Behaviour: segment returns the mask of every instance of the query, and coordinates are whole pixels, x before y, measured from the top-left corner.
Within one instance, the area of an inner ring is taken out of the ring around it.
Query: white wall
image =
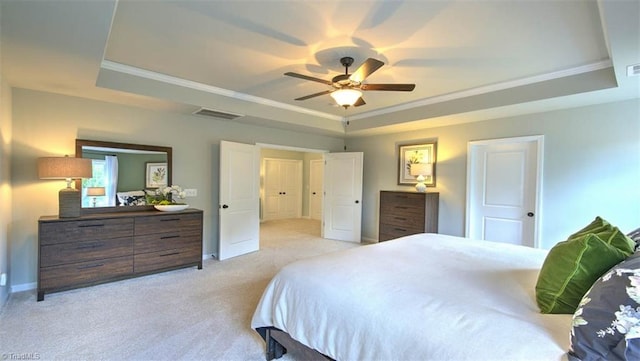
[[[10,87],[3,81],[0,81],[0,274],[8,274],[9,270],[9,234],[12,221],[11,206],[11,197],[12,193],[10,179],[12,127],[12,110],[11,103],[12,95]],[[8,280],[6,286],[0,286],[0,309],[6,301],[9,293],[9,283]]]
[[[363,238],[377,239],[379,190],[412,190],[412,187],[397,185],[397,144],[432,138],[437,139],[437,187],[427,190],[440,192],[439,233],[464,236],[466,184],[466,154],[468,141],[531,135],[545,135],[543,186],[542,222],[540,243],[543,248],[549,248],[599,215],[628,232],[640,226],[640,124],[640,99],[501,119],[388,135],[347,139],[348,151],[364,151]]]
[[[314,149],[343,150],[344,140],[340,138],[314,135],[235,123],[231,121],[154,111],[90,100],[21,89],[13,89],[13,150],[12,154],[13,216],[10,253],[12,290],[17,291],[35,286],[37,275],[37,221],[40,216],[57,214],[57,191],[65,186],[64,181],[42,181],[37,178],[36,161],[38,157],[51,156],[74,155],[75,138],[169,146],[173,147],[173,183],[186,188],[197,188],[198,198],[189,198],[188,202],[192,207],[204,210],[204,249],[206,254],[216,253],[218,230],[219,141],[224,140],[246,143],[262,143]]]

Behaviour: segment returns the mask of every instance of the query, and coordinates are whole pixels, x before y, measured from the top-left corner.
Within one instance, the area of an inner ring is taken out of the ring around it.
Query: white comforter
[[[251,328],[272,326],[284,331],[299,342],[338,360],[542,360],[547,361],[565,359],[571,326],[571,315],[542,315],[536,306],[534,289],[539,269],[546,255],[546,251],[523,247],[435,234],[420,234],[300,261],[284,267],[273,279],[265,291],[252,319]]]

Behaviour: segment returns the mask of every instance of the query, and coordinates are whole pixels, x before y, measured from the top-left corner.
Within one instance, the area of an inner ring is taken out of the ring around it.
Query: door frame
[[[309,161],[309,190],[308,194],[309,200],[309,209],[308,211],[310,219],[314,219],[312,216],[312,196],[313,196],[312,192],[313,190],[311,186],[312,179],[311,174],[312,176],[312,165],[319,163],[322,168],[322,178],[320,181],[322,182],[322,186],[320,190],[319,198],[320,212],[320,220],[323,221],[323,202],[324,196],[323,198],[324,186],[324,159],[314,159]]]
[[[258,148],[257,156],[259,162],[261,157],[261,149],[271,149],[284,150],[303,153],[320,153],[318,154],[330,153],[331,151],[326,149],[306,148],[282,145],[266,143],[254,143]],[[324,214],[321,220],[321,226],[324,221]],[[303,163],[303,180],[304,178],[304,161]],[[303,186],[302,191],[304,194],[305,190]],[[262,216],[261,218],[261,224],[262,222]]]
[[[472,193],[473,189],[472,185],[475,180],[474,175],[471,171],[471,167],[474,162],[476,154],[476,149],[481,146],[494,145],[509,143],[536,142],[536,156],[537,160],[535,177],[536,179],[534,212],[535,214],[533,228],[533,241],[535,248],[540,248],[540,227],[542,223],[543,181],[543,175],[544,135],[534,135],[532,136],[524,136],[472,141],[469,141],[467,145],[467,168],[465,214],[465,237],[469,237],[471,218],[470,212],[471,208]]]

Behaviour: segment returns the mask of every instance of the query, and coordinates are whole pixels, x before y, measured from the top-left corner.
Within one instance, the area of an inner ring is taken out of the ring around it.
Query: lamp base
[[[80,217],[81,213],[81,192],[75,189],[71,188],[66,188],[59,191],[59,218],[73,218]]]
[[[417,183],[415,187],[417,192],[422,192],[420,193],[426,192],[427,187],[426,186],[424,183]]]

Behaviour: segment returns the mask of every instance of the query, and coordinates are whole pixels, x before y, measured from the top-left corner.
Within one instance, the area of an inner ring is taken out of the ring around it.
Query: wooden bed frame
[[[321,361],[334,360],[327,356],[326,356],[315,350],[310,348],[295,340],[285,332],[274,327],[263,327],[255,329],[265,341],[266,345],[266,351],[265,355],[267,361],[281,358],[289,350],[301,356],[303,360],[314,361]]]

